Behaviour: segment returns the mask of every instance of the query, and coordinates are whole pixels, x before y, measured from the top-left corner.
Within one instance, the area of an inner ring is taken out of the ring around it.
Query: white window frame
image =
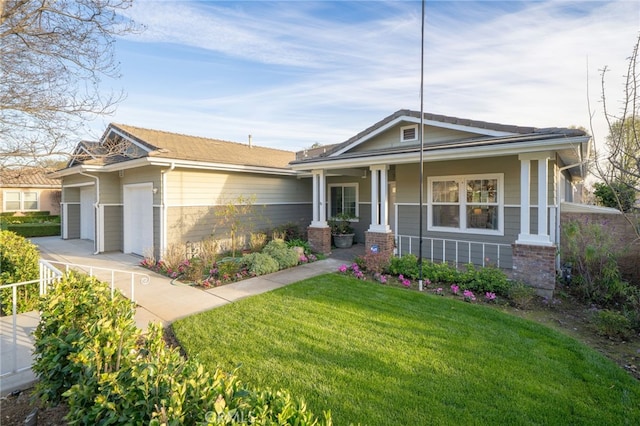
[[[332,207],[332,199],[331,194],[332,188],[341,187],[339,188],[351,187],[355,187],[355,216],[359,217],[359,183],[336,183],[334,184],[329,184],[328,186],[327,199],[328,197],[327,208],[328,208],[327,215],[328,219],[334,219],[331,217]],[[358,220],[354,218],[353,222],[357,222]]]
[[[419,137],[418,132],[418,127],[417,123],[412,125],[404,126],[400,127],[400,141],[403,142],[408,142],[417,141]],[[409,130],[407,129],[415,129],[415,134],[414,132],[415,137],[411,139],[405,139],[405,130]]]
[[[478,174],[428,177],[427,182],[427,200],[428,204],[427,215],[427,229],[430,231],[471,234],[492,235],[504,236],[504,174],[501,173],[495,174]],[[497,209],[498,215],[497,229],[471,228],[467,227],[467,219],[466,215],[467,205],[486,204],[482,203],[467,202],[466,183],[470,180],[478,180],[481,179],[497,179],[497,203],[488,205],[495,205]],[[433,226],[433,182],[438,182],[441,181],[457,181],[459,194],[457,203],[446,203],[459,206],[459,227]]]
[[[40,195],[38,191],[30,191],[8,190],[4,190],[3,193],[3,211],[7,212],[30,211],[40,211]],[[19,209],[11,209],[7,208],[7,194],[18,194]],[[29,194],[32,193],[36,195],[36,209],[25,209],[25,194]]]

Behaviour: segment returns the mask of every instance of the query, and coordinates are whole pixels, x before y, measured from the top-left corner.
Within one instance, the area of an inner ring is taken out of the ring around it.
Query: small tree
[[[633,188],[621,182],[614,182],[608,185],[605,183],[599,182],[594,184],[594,194],[597,199],[599,204],[606,207],[610,207],[619,209],[623,212],[631,212],[634,206],[636,194]]]
[[[255,205],[256,195],[248,196],[240,195],[233,199],[220,201],[221,207],[216,209],[215,214],[217,221],[213,231],[214,235],[218,225],[228,231],[231,243],[232,256],[235,258],[239,243],[253,228],[253,222],[256,212],[256,207]]]

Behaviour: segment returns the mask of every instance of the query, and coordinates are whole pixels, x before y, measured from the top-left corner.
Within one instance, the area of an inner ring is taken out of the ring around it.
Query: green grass
[[[229,369],[241,365],[238,373],[244,381],[254,386],[288,389],[306,400],[311,410],[317,414],[331,408],[335,424],[361,423],[372,425],[466,424],[631,424],[640,424],[640,383],[609,360],[582,344],[547,327],[484,307],[398,288],[388,287],[336,274],[329,274],[294,284],[284,288],[177,321],[173,326],[177,338],[190,356],[196,356],[211,368],[219,366]]]

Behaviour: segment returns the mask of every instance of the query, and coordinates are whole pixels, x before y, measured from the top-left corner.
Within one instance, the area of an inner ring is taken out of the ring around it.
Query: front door
[[[96,200],[95,185],[80,188],[80,239],[95,240],[95,206]]]

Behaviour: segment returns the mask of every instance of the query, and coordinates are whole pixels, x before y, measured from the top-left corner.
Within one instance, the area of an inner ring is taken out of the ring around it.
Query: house
[[[342,143],[297,153],[182,135],[111,123],[98,143],[80,143],[68,167],[53,174],[63,180],[63,238],[93,238],[96,252],[115,250],[141,254],[151,249],[160,257],[170,244],[200,240],[212,234],[216,214],[228,200],[241,196],[255,196],[255,203],[264,207],[263,218],[255,228],[291,222],[307,227],[310,244],[319,252],[331,252],[331,235],[328,219],[342,213],[353,215],[357,240],[364,243],[367,252],[422,253],[423,258],[460,263],[495,264],[546,293],[553,290],[558,259],[561,202],[580,202],[576,186],[584,176],[590,136],[577,129],[520,127],[431,114],[401,109]]]
[[[0,171],[0,213],[8,213],[23,214],[29,212],[49,211],[51,215],[58,215],[60,211],[61,184],[59,180],[47,176],[46,170],[30,168],[22,168],[18,169],[4,169]]]
[[[313,216],[309,231],[310,242],[320,251],[329,251],[331,242],[327,219],[339,213],[347,213],[359,218],[353,223],[358,238],[364,241],[367,251],[420,254],[420,219],[422,215],[422,257],[437,261],[445,260],[458,263],[495,264],[512,272],[514,277],[527,281],[544,294],[553,289],[557,264],[556,252],[559,245],[559,215],[562,202],[579,202],[576,187],[586,173],[584,164],[588,156],[590,137],[581,130],[562,128],[537,128],[504,125],[424,113],[422,121],[419,112],[401,109],[319,156],[300,157],[289,165],[293,170],[312,174]],[[421,149],[421,121],[423,125],[424,149]]]
[[[305,228],[311,220],[310,179],[299,179],[301,173],[290,169],[287,164],[296,158],[293,152],[254,146],[250,140],[246,144],[196,137],[117,124],[110,124],[98,142],[82,142],[78,144],[67,167],[51,175],[62,179],[62,239],[82,238],[94,241],[95,252],[120,251],[142,255],[153,254],[159,257],[173,244],[201,241],[217,232],[223,234],[216,212],[240,198],[256,207],[254,217],[249,218],[257,231],[288,223],[296,223]]]

